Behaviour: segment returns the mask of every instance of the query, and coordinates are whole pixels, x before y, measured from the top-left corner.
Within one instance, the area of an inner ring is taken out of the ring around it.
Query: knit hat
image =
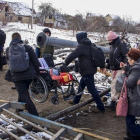
[[[46,27],[43,31],[44,33],[48,32],[50,35],[51,37],[51,31],[47,28]]]
[[[85,32],[79,32],[81,33],[77,33],[76,36],[77,42],[79,43],[82,39],[87,38],[87,33]]]
[[[128,53],[127,56],[134,60],[135,61],[137,61],[140,57],[140,50],[133,48],[131,48]]]
[[[109,40],[113,40],[117,38],[118,36],[115,32],[111,31],[109,31],[106,37],[108,41]]]

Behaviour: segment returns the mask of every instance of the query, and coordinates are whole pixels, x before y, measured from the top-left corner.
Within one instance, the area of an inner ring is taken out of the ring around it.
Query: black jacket
[[[128,113],[129,115],[138,116],[140,117],[140,85],[137,85],[137,81],[139,80],[140,76],[140,57],[131,67],[130,65],[129,71],[126,71],[127,74],[128,72],[128,79],[126,81],[126,85],[128,88]]]
[[[36,55],[32,47],[28,45],[25,45],[26,52],[28,52],[29,58],[30,63],[29,63],[30,65],[28,69],[26,71],[13,73],[13,72],[10,71],[10,75],[8,71],[5,77],[5,79],[10,81],[10,78],[13,82],[17,81],[31,79],[37,78],[37,74],[38,76],[40,72],[39,71],[39,67],[40,65]],[[10,43],[13,45],[17,43],[24,43],[20,40],[16,39],[17,40],[14,40]],[[10,76],[11,73],[11,78]],[[7,51],[9,51],[8,49]]]
[[[113,41],[114,42],[110,43],[111,47],[110,50],[111,48],[109,55],[109,65],[111,70],[120,70],[120,64],[119,62],[127,63],[127,59],[126,55],[128,52],[129,51],[125,43],[122,43],[119,37]]]
[[[79,42],[79,44],[75,50],[70,54],[69,55],[66,59],[65,61],[66,65],[69,65],[72,61],[78,57],[79,65],[79,69],[80,67],[79,72],[81,73],[82,77],[83,75],[94,74],[97,72],[97,68],[93,66],[91,62],[88,60],[91,60],[90,52],[90,48],[91,42],[88,38],[85,38]]]

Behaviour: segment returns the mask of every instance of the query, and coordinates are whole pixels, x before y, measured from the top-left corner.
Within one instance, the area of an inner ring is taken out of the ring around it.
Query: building
[[[107,16],[105,17],[107,22],[108,22],[109,27],[110,26],[113,26],[114,22],[116,19],[121,20],[121,19],[118,15],[108,14],[109,15],[105,15]]]
[[[46,19],[44,23],[44,26],[50,27],[53,28],[51,27],[55,28],[68,29],[68,21],[66,17],[62,14],[53,12],[50,12]]]
[[[5,22],[18,22],[27,23],[31,23],[32,13],[32,9],[25,3],[16,2],[12,2],[0,1],[0,21]],[[37,23],[38,19],[36,15],[35,9],[33,12],[33,23]]]

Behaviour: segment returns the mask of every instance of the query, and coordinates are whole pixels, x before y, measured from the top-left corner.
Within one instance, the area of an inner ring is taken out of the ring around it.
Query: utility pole
[[[34,4],[34,0],[32,0],[32,16],[31,25],[31,29],[33,29],[33,16]]]

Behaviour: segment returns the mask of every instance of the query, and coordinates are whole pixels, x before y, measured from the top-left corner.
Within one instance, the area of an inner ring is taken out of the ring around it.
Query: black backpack
[[[90,60],[94,67],[99,67],[104,68],[105,64],[105,59],[103,51],[99,48],[93,43],[92,44],[90,47],[89,45],[90,49],[90,55],[92,59]]]
[[[0,44],[4,44],[6,39],[6,35],[4,31],[2,30],[0,30]]]

